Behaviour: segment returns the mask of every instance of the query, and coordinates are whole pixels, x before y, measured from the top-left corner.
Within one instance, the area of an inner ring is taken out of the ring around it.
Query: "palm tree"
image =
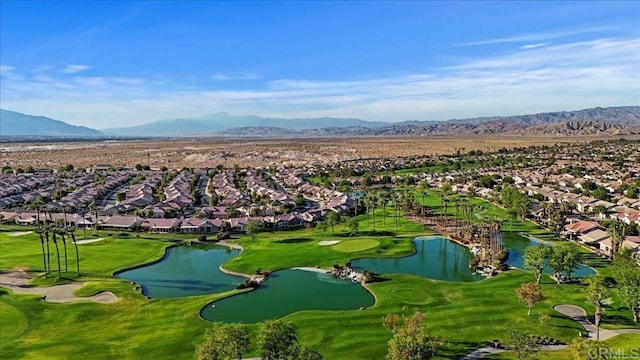
[[[68,272],[68,261],[67,252],[66,239],[65,235],[67,231],[67,226],[59,228],[56,229],[58,233],[61,237],[63,242],[64,255],[65,261],[65,272]]]
[[[624,234],[625,230],[625,226],[622,222],[616,221],[608,228],[607,232],[611,239],[611,255],[614,259],[615,255],[619,250],[620,245],[623,241],[625,237]]]
[[[56,228],[53,232],[53,241],[56,248],[57,263],[58,269],[58,279],[62,278],[61,277],[61,270],[60,257],[58,244],[57,239],[57,230]]]
[[[43,196],[38,196],[31,202],[31,206],[36,210],[36,225],[39,225],[40,221],[39,220],[40,211],[43,205],[45,205],[45,203],[42,197]]]
[[[560,209],[563,214],[566,215],[572,212],[572,211],[575,206],[572,202],[564,201],[562,201],[560,205]]]
[[[372,191],[371,191],[366,194],[365,200],[367,204],[368,210],[369,211],[373,218],[373,230],[375,233],[376,229],[375,227],[376,223],[375,217],[376,203],[377,205],[376,198],[376,192]]]
[[[99,236],[98,217],[97,206],[95,200],[91,202],[89,206],[90,210],[94,211],[95,217],[95,226],[96,236]]]
[[[447,194],[446,196],[445,192],[441,192],[440,195],[441,205],[443,210],[442,211],[442,222],[445,229],[446,232],[446,223],[447,203]]]
[[[86,238],[86,220],[85,216],[87,212],[86,204],[85,203],[81,203],[78,209],[82,217],[83,227],[83,234],[85,240]]]
[[[50,241],[49,234],[50,230],[50,225],[43,225],[45,235],[46,243],[47,261],[48,267],[47,265],[48,271],[46,274],[47,274],[51,272],[50,250],[49,245],[49,239]]]
[[[455,210],[456,214],[456,232],[458,232],[460,228],[460,213],[459,215],[460,209],[460,200],[457,198],[455,198],[454,201]]]
[[[383,224],[385,224],[386,214],[386,207],[388,199],[388,194],[385,190],[381,190],[376,193],[376,197],[375,201],[377,202],[377,205],[382,207],[383,211]]]
[[[76,271],[77,276],[80,276],[79,254],[78,249],[78,248],[75,236],[75,228],[73,227],[69,227],[67,230],[71,236],[72,240],[73,243],[75,248],[76,257],[77,273]]]
[[[394,225],[397,230],[398,227],[398,221],[397,223],[399,197],[396,191],[391,191],[390,195],[391,203],[392,201],[393,211]]]
[[[67,225],[67,211],[69,210],[69,206],[65,204],[61,206],[62,212],[63,210],[64,220],[64,227],[68,226]]]
[[[427,189],[429,188],[429,185],[427,181],[425,180],[421,182],[420,183],[418,186],[418,190],[422,195],[422,205],[425,205],[425,197],[427,193]]]
[[[607,289],[604,280],[602,276],[598,275],[588,279],[587,298],[587,302],[595,306],[595,311],[596,341],[599,341],[599,328],[602,312],[604,307],[611,304],[611,299],[607,297]]]
[[[44,239],[43,233],[45,232],[45,227],[40,225],[38,225],[36,229],[36,232],[39,236],[41,244],[42,253],[43,259],[43,263],[45,274],[49,273],[48,272],[46,256],[45,252]]]

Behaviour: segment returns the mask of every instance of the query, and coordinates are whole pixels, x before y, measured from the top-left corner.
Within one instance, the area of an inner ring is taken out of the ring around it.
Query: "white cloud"
[[[215,74],[210,77],[214,80],[221,81],[229,80],[231,78],[227,75],[221,74]]]
[[[294,117],[328,116],[357,117],[370,120],[398,121],[407,119],[440,120],[475,116],[504,115],[587,108],[597,106],[638,105],[640,96],[637,80],[640,75],[640,39],[595,39],[587,41],[533,46],[478,59],[471,59],[426,73],[333,81],[314,81],[303,79],[283,79],[268,81],[248,90],[213,90],[173,84],[165,79],[106,77],[59,77],[54,74],[39,74],[43,77],[2,81],[0,95],[4,107],[32,114],[40,114],[98,128],[128,126],[164,118],[196,116],[222,111],[237,114],[255,114],[269,116]]]
[[[71,74],[80,72],[85,71],[92,68],[91,66],[85,65],[81,65],[75,64],[77,65],[68,65],[59,72],[66,74]]]
[[[533,49],[541,47],[547,46],[551,43],[538,43],[534,44],[529,44],[521,46],[520,49],[526,50],[529,49]]]
[[[15,67],[6,65],[0,65],[0,74],[4,75],[13,72],[15,69]]]
[[[478,41],[462,43],[461,46],[473,46],[488,45],[506,43],[529,42],[564,38],[577,35],[594,34],[614,30],[617,28],[613,26],[592,26],[581,28],[567,29],[555,31],[524,34],[508,37],[482,40]]]
[[[213,75],[212,74],[211,79],[218,81],[237,80],[255,80],[260,78],[257,74],[253,73],[245,73],[234,75],[218,73],[217,73]]]

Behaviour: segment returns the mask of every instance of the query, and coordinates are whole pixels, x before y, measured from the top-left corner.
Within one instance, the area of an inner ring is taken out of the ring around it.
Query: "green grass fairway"
[[[4,344],[14,340],[26,330],[28,326],[28,319],[19,309],[7,303],[0,301],[0,344]]]
[[[334,245],[332,249],[342,252],[356,252],[366,250],[377,247],[380,243],[379,241],[371,239],[365,239],[361,240],[355,240],[347,241]]]

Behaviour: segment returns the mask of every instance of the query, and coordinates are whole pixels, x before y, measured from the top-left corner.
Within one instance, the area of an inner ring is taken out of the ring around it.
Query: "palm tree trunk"
[[[51,272],[50,249],[49,246],[49,234],[48,229],[45,233],[46,239],[46,245],[47,259],[48,267],[47,265],[48,272],[45,273],[47,274]]]
[[[42,252],[44,269],[46,275],[48,273],[47,268],[47,263],[45,251],[44,242],[44,238],[42,234],[39,234],[40,238]]]
[[[99,236],[99,230],[98,221],[98,217],[97,208],[95,211],[95,224],[96,236]]]
[[[80,270],[79,259],[79,255],[78,248],[74,233],[72,231],[71,235],[73,243],[75,248],[76,258],[77,272],[77,276],[80,276]]]
[[[62,239],[63,243],[64,252],[65,264],[65,272],[68,272],[68,261],[67,252],[66,239],[64,234],[61,234]]]
[[[601,310],[598,306],[598,308],[596,308],[595,316],[596,334],[596,341],[599,341],[599,328],[601,317]]]
[[[86,214],[84,208],[82,208],[83,210],[81,212],[83,224],[83,236],[85,240],[86,238],[86,221],[85,216]],[[78,225],[79,224],[76,224],[76,228]]]
[[[53,241],[56,248],[57,263],[58,269],[58,279],[61,279],[61,267],[60,258],[59,249],[57,241],[56,235],[54,232],[53,237]]]
[[[386,224],[386,199],[382,202],[383,214],[383,225]]]
[[[373,222],[373,230],[375,233],[376,229],[376,216],[375,218],[376,212],[376,205],[375,200],[374,198],[372,210]]]

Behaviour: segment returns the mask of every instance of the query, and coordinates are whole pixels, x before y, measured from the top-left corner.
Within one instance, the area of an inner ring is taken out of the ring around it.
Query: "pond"
[[[406,273],[439,280],[462,282],[471,282],[480,280],[484,277],[469,270],[469,262],[474,256],[467,248],[445,238],[436,236],[434,237],[419,237],[413,240],[416,251],[413,255],[397,258],[360,258],[352,261],[352,267],[361,270],[369,270],[379,274],[392,273]],[[524,251],[529,246],[534,246],[540,243],[517,234],[503,233],[504,246],[510,250],[507,264],[524,270]],[[596,271],[581,264],[571,276],[580,277],[594,275]],[[552,273],[551,268],[546,268],[545,273]]]
[[[207,320],[251,323],[284,316],[300,310],[352,310],[373,305],[375,301],[374,296],[360,285],[333,278],[330,274],[294,269],[288,269],[272,273],[267,281],[262,283],[259,289],[220,300],[206,306],[201,312],[201,316]],[[198,247],[179,246],[168,249],[165,255],[160,261],[134,269],[115,274],[114,276],[140,284],[145,295],[154,298],[173,298],[224,292],[234,289],[244,278],[224,273],[218,269],[221,264],[238,255],[240,251],[218,246]]]
[[[469,249],[443,237],[420,237],[413,240],[416,251],[413,255],[397,258],[361,258],[352,260],[352,268],[372,271],[379,274],[392,273],[406,273],[439,280],[462,282],[470,282],[482,280],[482,276],[470,270],[469,265],[473,255]]]
[[[213,247],[180,246],[167,249],[165,256],[158,262],[145,266],[115,274],[115,277],[132,281],[142,286],[143,294],[153,298],[171,298],[216,293],[232,290],[244,279],[240,277],[226,274],[219,270],[220,265],[239,254],[239,250],[219,246]]]
[[[296,269],[287,269],[272,273],[267,281],[261,283],[260,287],[256,290],[219,300],[209,304],[201,310],[201,315],[205,320],[232,322],[253,323],[269,319],[279,318],[298,311],[307,310],[353,310],[373,305],[375,301],[374,297],[365,289],[361,285],[334,278],[329,274]]]
[[[375,301],[373,295],[360,285],[337,279],[326,273],[296,269],[287,269],[274,272],[257,290],[219,300],[205,306],[200,313],[205,320],[250,323],[281,317],[301,310],[352,310],[373,305]],[[182,246],[168,249],[164,257],[159,262],[119,273],[113,276],[141,284],[144,294],[154,298],[171,298],[224,292],[233,289],[244,280],[240,277],[226,274],[219,270],[219,266],[239,254],[238,250],[215,246],[203,247],[188,247]],[[480,281],[484,277],[469,270],[469,263],[473,256],[467,248],[442,237],[425,237],[412,240],[417,251],[412,255],[398,258],[360,258],[352,261],[352,267],[361,270],[367,269],[376,273],[406,273],[439,280],[462,282]],[[504,234],[505,245],[510,251],[508,264],[522,269],[524,249],[537,243],[516,234]],[[592,269],[582,266],[573,275],[586,276],[594,274]]]
[[[530,239],[517,234],[504,233],[504,244],[510,251],[507,263],[512,266],[522,269],[524,269],[524,253],[526,248],[530,246],[542,245],[549,246],[548,244]],[[593,275],[596,273],[593,269],[583,265],[580,265],[577,270],[572,273],[572,277],[581,277]],[[548,267],[543,271],[546,273],[551,274],[552,270]]]

